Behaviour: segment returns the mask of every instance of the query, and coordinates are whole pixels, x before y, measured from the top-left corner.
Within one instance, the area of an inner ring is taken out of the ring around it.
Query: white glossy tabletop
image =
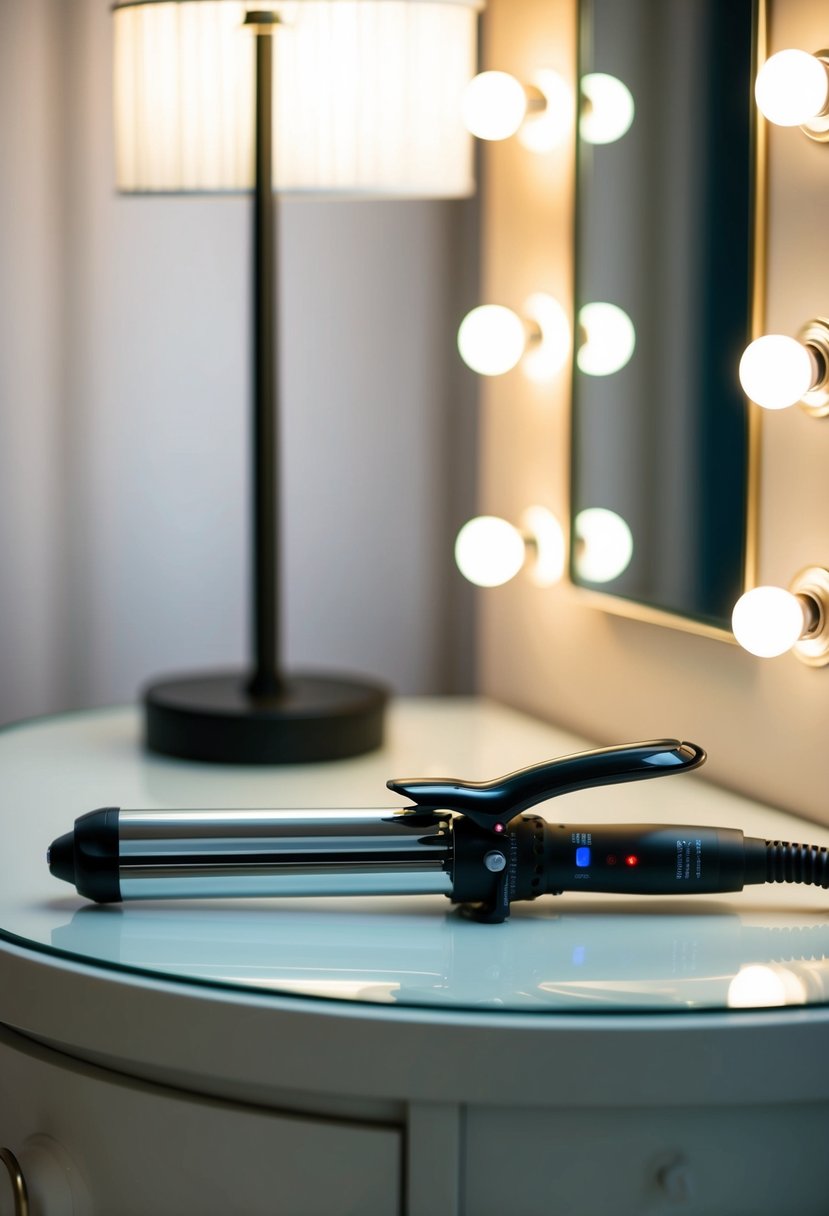
[[[763,885],[732,896],[640,899],[572,894],[515,905],[510,922],[500,926],[481,925],[462,918],[443,897],[131,903],[117,906],[92,906],[48,874],[45,857],[48,844],[86,811],[108,804],[132,808],[394,806],[385,781],[394,776],[457,776],[477,781],[590,746],[586,742],[492,703],[472,700],[399,700],[392,706],[385,749],[363,758],[323,765],[250,769],[216,767],[152,757],[141,749],[139,712],[131,707],[28,722],[0,732],[0,816],[5,844],[0,854],[0,937],[24,947],[111,968],[251,991],[409,1006],[539,1012],[683,1011],[829,1003],[829,893],[807,887]],[[584,792],[566,799],[567,822],[645,821],[740,827],[748,834],[829,845],[829,831],[717,789],[694,775]],[[549,814],[564,818],[562,801]]]

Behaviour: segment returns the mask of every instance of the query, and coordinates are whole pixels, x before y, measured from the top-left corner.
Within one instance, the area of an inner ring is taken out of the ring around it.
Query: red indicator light
[[[606,859],[606,863],[611,866],[617,865],[617,857],[614,855],[607,855]]]
[[[504,825],[500,823],[496,823],[494,826],[494,831],[497,833],[503,833],[504,829]]]
[[[625,857],[625,864],[630,867],[634,867],[638,865],[639,860],[638,856],[632,854]]]

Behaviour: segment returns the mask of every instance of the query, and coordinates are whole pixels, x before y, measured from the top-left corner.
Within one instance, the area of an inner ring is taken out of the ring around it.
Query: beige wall
[[[571,586],[540,589],[522,575],[504,588],[482,592],[481,686],[489,694],[605,743],[655,736],[682,736],[701,743],[709,752],[708,776],[726,785],[829,823],[825,728],[829,717],[829,669],[811,670],[789,655],[770,661],[756,660],[735,646],[612,615],[592,606]],[[532,155],[513,140],[487,149],[484,230],[484,299],[518,306],[531,291],[548,290],[569,306],[571,299],[572,147],[542,158]],[[766,330],[795,333],[808,318],[829,311],[828,261],[829,149],[792,130],[773,129],[770,134],[770,191]],[[567,519],[569,385],[566,374],[544,389],[530,384],[518,371],[483,385],[482,508],[516,521],[527,504],[541,503]],[[797,409],[763,417],[759,535],[759,581],[786,584],[805,565],[829,563],[829,422],[816,422]],[[550,66],[573,78],[575,12],[572,0],[489,0],[486,64],[526,77],[535,67]],[[771,0],[770,52],[791,45],[814,51],[827,44],[826,8],[819,0]]]

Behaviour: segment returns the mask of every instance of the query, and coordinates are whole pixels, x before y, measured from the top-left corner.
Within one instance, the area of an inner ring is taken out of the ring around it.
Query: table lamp
[[[337,674],[284,672],[281,659],[279,521],[277,201],[273,191],[322,192],[348,197],[466,197],[474,190],[471,140],[461,123],[461,93],[475,72],[477,17],[484,0],[303,0],[251,3],[228,0],[124,0],[114,5],[114,86],[117,189],[128,193],[253,192],[252,650],[249,670],[173,676],[148,685],[144,693],[146,743],[150,750],[184,758],[230,763],[296,763],[345,758],[380,746],[388,691],[379,683]]]

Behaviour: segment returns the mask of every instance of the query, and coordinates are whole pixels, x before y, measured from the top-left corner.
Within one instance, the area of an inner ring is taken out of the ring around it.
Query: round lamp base
[[[284,678],[284,689],[277,697],[255,698],[248,691],[249,676],[242,672],[174,677],[152,684],[144,690],[146,747],[151,751],[179,758],[225,764],[298,764],[349,758],[381,747],[383,739],[384,712],[389,693],[383,686],[355,679],[302,673]]]

